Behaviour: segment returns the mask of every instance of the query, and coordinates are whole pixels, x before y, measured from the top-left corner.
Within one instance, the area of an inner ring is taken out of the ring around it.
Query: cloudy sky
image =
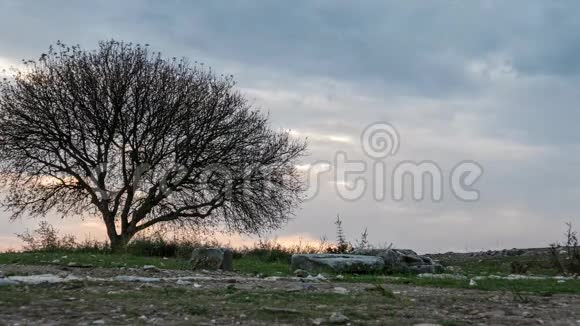
[[[334,238],[333,219],[340,213],[348,237],[353,241],[368,227],[370,242],[412,248],[422,252],[544,246],[561,238],[566,220],[580,225],[580,132],[577,128],[580,118],[580,5],[574,1],[204,1],[22,1],[0,0],[0,66],[17,65],[22,58],[35,59],[57,40],[93,48],[98,40],[116,39],[149,44],[167,56],[185,57],[207,63],[219,72],[235,74],[240,89],[258,108],[269,112],[275,128],[291,129],[298,137],[309,137],[309,156],[302,162],[333,161],[337,152],[345,152],[349,160],[364,160],[370,167],[373,162],[361,149],[361,132],[372,123],[384,121],[395,127],[400,137],[400,151],[384,160],[388,175],[400,161],[433,161],[441,167],[445,181],[443,198],[440,202],[407,200],[395,201],[389,196],[377,201],[370,192],[354,202],[343,200],[336,191],[346,183],[335,181],[332,171],[321,175],[318,195],[305,203],[287,227],[268,236],[284,240]],[[474,186],[481,194],[477,202],[464,202],[454,197],[448,182],[452,167],[465,160],[477,161],[485,171]],[[9,223],[8,213],[0,213],[0,249],[19,245],[13,234],[34,226],[36,221],[25,219]],[[98,220],[50,220],[63,231],[100,238],[105,234]],[[380,176],[368,171],[360,175],[371,185]]]

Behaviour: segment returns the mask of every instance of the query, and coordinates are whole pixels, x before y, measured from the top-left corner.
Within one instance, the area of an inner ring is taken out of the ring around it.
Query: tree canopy
[[[0,84],[0,169],[2,185],[6,194],[3,204],[15,218],[25,215],[41,216],[53,210],[65,216],[94,215],[103,219],[112,247],[122,247],[137,233],[154,225],[172,225],[195,228],[204,225],[223,225],[231,231],[253,233],[281,227],[300,202],[303,185],[295,166],[306,149],[305,141],[293,139],[287,131],[273,130],[269,125],[268,116],[253,107],[235,88],[233,77],[218,75],[201,64],[191,64],[185,59],[166,59],[146,46],[112,40],[99,43],[97,50],[89,51],[59,42],[36,61],[26,61],[26,67]]]

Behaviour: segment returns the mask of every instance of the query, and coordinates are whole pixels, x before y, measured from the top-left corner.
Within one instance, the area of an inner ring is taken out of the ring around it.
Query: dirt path
[[[197,273],[186,271],[127,269],[79,268],[51,266],[0,265],[0,280],[20,280],[18,284],[0,286],[0,324],[13,325],[39,324],[48,325],[124,325],[128,324],[177,325],[323,325],[332,323],[358,325],[414,325],[424,323],[444,325],[580,325],[580,296],[556,295],[547,297],[537,296],[514,297],[513,293],[419,287],[386,283],[383,287],[366,283],[347,283],[328,280],[316,280],[306,281],[295,278],[276,277],[263,279],[236,274],[210,273]],[[53,283],[31,284],[34,277],[14,277],[51,274],[43,278]]]

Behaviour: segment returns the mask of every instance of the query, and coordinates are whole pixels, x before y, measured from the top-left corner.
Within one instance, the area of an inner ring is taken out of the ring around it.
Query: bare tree
[[[0,166],[2,185],[7,194],[3,205],[12,212],[13,219],[23,215],[42,216],[53,210],[65,216],[94,215],[102,217],[113,249],[121,248],[137,233],[155,225],[172,225],[180,227],[192,227],[224,225],[230,231],[253,233],[280,227],[288,218],[301,199],[303,185],[295,166],[307,147],[304,142],[292,139],[287,131],[274,131],[269,127],[268,117],[252,107],[234,87],[233,76],[219,76],[201,64],[190,64],[184,59],[165,59],[145,46],[115,41],[100,42],[96,51],[86,51],[77,46],[67,46],[60,41],[37,61],[25,61],[26,67],[1,83],[0,90]]]

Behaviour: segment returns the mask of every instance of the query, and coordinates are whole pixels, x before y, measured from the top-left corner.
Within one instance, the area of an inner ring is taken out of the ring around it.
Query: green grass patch
[[[69,252],[41,252],[5,253],[0,254],[0,264],[19,264],[40,265],[53,264],[66,266],[70,263],[86,265],[90,265],[94,267],[111,268],[117,268],[121,267],[136,268],[142,267],[145,265],[154,265],[160,268],[167,269],[187,269],[189,265],[186,260],[171,258],[164,259],[160,257],[147,257],[124,254],[93,254]]]
[[[0,253],[0,264],[50,265],[60,265],[65,266],[72,263],[104,268],[118,268],[122,267],[133,268],[140,268],[146,265],[152,265],[163,269],[186,270],[192,267],[187,259],[137,256],[129,254],[97,253],[93,254],[88,253],[68,252],[63,251],[57,252],[52,252],[40,251],[38,252],[6,253]],[[251,255],[244,255],[234,260],[234,268],[238,271],[245,274],[260,274],[263,276],[271,276],[290,275],[289,266],[287,262],[275,261],[267,262],[263,261],[258,257]]]
[[[542,280],[518,280],[488,279],[476,281],[477,286],[469,286],[469,280],[443,279],[433,279],[413,277],[399,277],[397,278],[389,278],[384,281],[393,284],[403,284],[419,286],[424,286],[444,288],[454,288],[478,290],[489,291],[506,291],[513,292],[513,291],[525,293],[542,295],[563,294],[580,294],[580,280],[570,280],[560,284],[557,280],[550,279]]]
[[[534,256],[508,256],[488,257],[484,256],[478,257],[467,257],[457,256],[453,258],[449,258],[441,259],[441,263],[447,266],[455,266],[460,267],[463,273],[474,275],[498,274],[507,275],[512,273],[511,265],[515,262],[527,266],[527,273],[539,275],[556,275],[557,271],[554,267],[550,257],[546,256],[536,255]]]

